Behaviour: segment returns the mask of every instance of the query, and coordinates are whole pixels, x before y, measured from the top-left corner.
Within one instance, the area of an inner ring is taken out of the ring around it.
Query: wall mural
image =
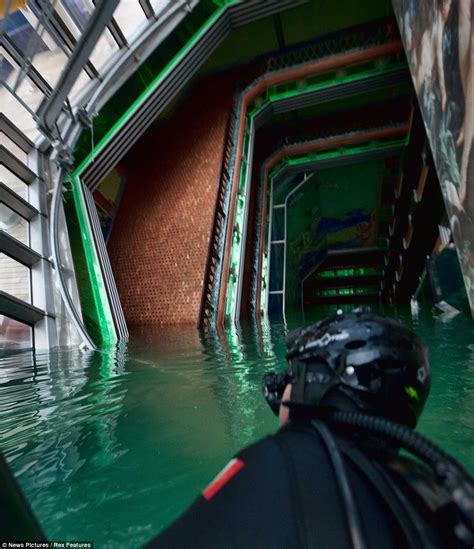
[[[392,0],[396,14],[438,175],[450,222],[472,311],[474,311],[474,117],[473,30],[474,6],[473,0]]]
[[[289,200],[288,209],[288,230],[286,294],[287,298],[287,306],[299,307],[300,291],[300,282],[325,256],[328,249],[333,250],[377,246],[378,222],[377,214],[380,204],[381,183],[384,171],[384,161],[379,159],[317,171]]]

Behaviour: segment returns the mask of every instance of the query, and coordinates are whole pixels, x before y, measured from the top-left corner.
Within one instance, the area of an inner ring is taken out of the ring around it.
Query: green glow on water
[[[93,540],[97,547],[138,547],[158,532],[186,508],[237,450],[278,428],[276,420],[261,396],[260,383],[263,372],[283,368],[285,325],[274,324],[239,331],[232,329],[205,337],[192,328],[167,329],[155,334],[144,333],[127,347],[115,347],[106,352],[57,351],[47,354],[22,353],[0,359],[0,419],[1,447],[49,539]],[[401,316],[429,343],[433,377],[432,392],[418,430],[436,441],[474,473],[474,333],[471,321],[461,315],[449,321],[426,316],[414,323],[407,314]],[[300,325],[301,318],[289,319],[289,329]]]

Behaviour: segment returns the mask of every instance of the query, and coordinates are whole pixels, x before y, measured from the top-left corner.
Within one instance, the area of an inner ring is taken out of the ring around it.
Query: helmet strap
[[[307,368],[307,364],[298,360],[293,360],[291,364],[292,389],[291,392],[291,403],[304,403],[305,383]]]
[[[311,364],[308,368],[308,363],[294,358],[291,363],[291,371],[292,385],[291,400],[285,404],[290,408],[290,418],[294,418],[301,411],[305,416],[310,410],[319,405],[321,401],[330,389],[338,384],[338,379],[327,371],[327,366],[320,364]]]

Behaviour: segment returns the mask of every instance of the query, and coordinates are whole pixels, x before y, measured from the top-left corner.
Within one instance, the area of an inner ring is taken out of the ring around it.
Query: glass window
[[[69,94],[69,97],[72,104],[76,98],[86,87],[92,80],[86,72],[83,69],[73,86]]]
[[[5,31],[7,35],[16,47],[21,53],[21,54],[29,57],[35,53],[48,50],[47,46],[40,35],[27,19],[23,13],[19,10],[18,10],[8,16],[5,25]]]
[[[56,85],[62,72],[68,61],[68,56],[58,47],[55,48],[48,51],[35,54],[32,61],[33,65],[36,69],[48,83],[52,88]]]
[[[28,157],[27,153],[17,145],[6,135],[2,132],[0,132],[0,145],[2,145],[11,152],[14,156],[20,160],[26,165]]]
[[[117,44],[113,38],[109,30],[107,28],[102,34],[95,47],[90,57],[91,61],[97,70],[100,71],[115,52],[119,49]]]
[[[28,201],[28,185],[21,179],[12,172],[5,166],[2,164],[0,164],[0,182],[4,184],[13,191],[24,199]]]
[[[10,119],[14,122],[16,127],[22,131],[30,140],[35,141],[40,134],[41,133],[37,127],[36,123],[31,114],[21,103],[16,97],[3,87],[0,87],[0,103],[2,106],[2,112]]]
[[[25,103],[31,111],[36,112],[41,102],[44,98],[44,94],[40,90],[28,77],[24,77],[18,86],[15,91],[16,95]]]
[[[32,10],[27,10],[23,13],[18,10],[7,18],[7,22],[10,28],[9,35],[11,39],[20,50],[24,58],[30,60],[35,68],[50,85],[52,88],[57,83],[58,79],[68,60],[67,56],[56,43],[52,37],[45,29]],[[77,30],[77,37],[80,35]]]
[[[6,53],[3,47],[1,48],[0,49],[0,80],[1,82],[5,82],[13,70],[13,68],[12,64],[7,61],[6,57]]]
[[[28,221],[4,204],[0,202],[0,228],[19,241],[28,246],[29,244],[29,225]]]
[[[0,253],[0,290],[10,294],[26,302],[30,302],[31,298],[30,291],[30,269],[11,258],[4,253]]]
[[[4,315],[0,315],[0,351],[25,349],[33,347],[33,336],[31,327],[18,321]]]
[[[154,10],[156,15],[160,15],[161,12],[170,4],[170,0],[151,0],[151,4]]]
[[[120,0],[119,4],[116,9],[113,16],[115,20],[118,24],[127,40],[128,41],[142,29],[146,25],[147,21],[145,14],[138,1],[139,0]]]
[[[61,4],[62,4],[74,23],[80,30],[84,29],[94,9],[92,2],[85,0],[61,0]]]

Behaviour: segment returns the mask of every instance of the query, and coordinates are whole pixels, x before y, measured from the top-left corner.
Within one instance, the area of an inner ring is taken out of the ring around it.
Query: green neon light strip
[[[276,177],[281,170],[288,166],[298,166],[317,161],[326,160],[350,155],[350,156],[364,152],[382,151],[390,147],[400,145],[405,145],[409,142],[407,138],[402,138],[400,139],[392,139],[374,143],[361,145],[345,145],[344,148],[327,150],[319,152],[311,153],[297,157],[285,158],[281,160],[269,174],[269,179]]]
[[[372,268],[367,268],[360,267],[356,268],[337,269],[324,271],[316,273],[316,278],[333,278],[338,277],[342,278],[347,277],[352,277],[374,275],[378,275],[382,272],[380,269]]]
[[[217,5],[222,5],[181,49],[155,78],[144,90],[121,117],[116,121],[100,141],[95,145],[93,150],[89,154],[74,171],[74,175],[80,175],[85,169],[103,149],[109,140],[113,138],[120,129],[124,123],[132,117],[137,109],[142,105],[164,77],[188,54],[188,52],[200,39],[230,5],[239,3],[243,0],[223,0],[220,2],[213,2]]]
[[[350,296],[357,295],[374,295],[378,294],[378,290],[374,290],[374,288],[365,288],[348,288],[332,289],[317,291],[315,292],[315,296],[320,297]]]
[[[288,90],[289,84],[274,86],[268,89],[266,93],[266,100],[262,103],[261,96],[249,107],[246,113],[245,128],[250,128],[254,117],[270,103],[332,87],[336,84],[345,84],[360,80],[398,68],[402,68],[406,65],[395,57],[386,60],[382,63],[378,60],[351,67],[343,77],[339,76],[337,70],[305,80],[311,83],[304,88],[296,86]],[[233,240],[230,255],[230,272],[226,291],[225,312],[225,319],[228,321],[235,317],[238,278],[240,273],[240,258],[242,242]],[[349,147],[344,151],[336,150],[325,155],[321,154],[308,155],[307,162],[329,158],[335,158],[342,155],[348,154]],[[245,185],[247,165],[243,160],[240,166],[239,190],[242,196],[246,196],[246,189],[241,186]],[[234,231],[237,226],[241,231],[245,208],[237,207],[234,222]],[[249,139],[244,134],[242,153],[242,158],[248,158],[250,153],[248,147]],[[267,282],[267,274],[266,270],[263,274]],[[383,149],[388,145],[384,144],[378,148]],[[288,159],[282,159],[283,164]],[[300,160],[292,163],[299,164]],[[288,161],[290,166],[292,161]]]
[[[112,314],[100,264],[95,245],[84,198],[80,180],[76,175],[71,178],[71,185],[77,217],[80,227],[80,234],[86,262],[91,289],[95,307],[96,317],[98,320],[102,346],[106,346],[117,341],[117,337]]]
[[[109,140],[117,134],[125,122],[129,120],[146,100],[159,83],[187,54],[189,50],[216,21],[229,5],[239,3],[240,0],[219,0],[215,2],[218,9],[206,22],[201,28],[170,61],[151,83],[131,105],[123,115],[119,118],[74,171],[71,178],[74,203],[80,227],[81,238],[87,265],[89,279],[95,307],[95,317],[99,319],[99,327],[103,345],[117,340],[113,319],[103,277],[98,258],[90,226],[80,181],[80,175],[104,148]]]

